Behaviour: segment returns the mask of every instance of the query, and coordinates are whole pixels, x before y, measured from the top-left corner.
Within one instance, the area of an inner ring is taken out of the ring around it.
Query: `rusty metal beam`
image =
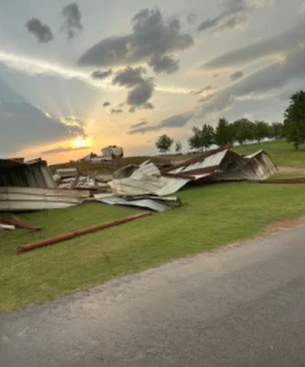
[[[132,221],[151,215],[151,212],[144,212],[113,221],[101,224],[87,228],[77,231],[57,236],[52,238],[46,239],[33,243],[18,247],[16,252],[19,254],[39,248],[55,244],[64,241],[95,232],[108,228],[116,226]]]

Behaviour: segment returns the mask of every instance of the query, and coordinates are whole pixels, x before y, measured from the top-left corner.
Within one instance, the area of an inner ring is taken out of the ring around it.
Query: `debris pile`
[[[53,177],[46,162],[40,159],[28,162],[23,159],[6,160],[0,159],[0,211],[11,211],[38,210],[60,208],[81,204],[85,201],[92,200],[112,205],[118,205],[144,207],[159,212],[171,209],[181,205],[178,197],[166,197],[175,193],[188,184],[204,184],[217,182],[240,181],[250,181],[261,182],[267,179],[276,172],[277,168],[270,157],[264,150],[249,156],[242,156],[230,150],[231,146],[227,146],[222,148],[210,151],[196,157],[165,168],[159,167],[149,160],[139,165],[128,165],[117,170],[113,175],[83,174],[76,168],[68,168],[58,169]]]
[[[169,168],[160,170],[152,163],[148,161],[138,166],[130,165],[123,168],[114,173],[113,180],[109,183],[115,195],[122,196],[152,195],[163,196],[170,195],[177,192],[188,183],[195,182],[202,184],[221,181],[260,181],[265,180],[276,172],[277,168],[267,153],[262,150],[251,156],[241,156],[228,149],[220,149],[213,150]]]

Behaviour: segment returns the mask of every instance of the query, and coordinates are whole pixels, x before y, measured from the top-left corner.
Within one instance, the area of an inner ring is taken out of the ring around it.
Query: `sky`
[[[167,134],[177,141],[181,141],[184,152],[188,149],[187,142],[194,126],[201,126],[206,123],[216,127],[219,118],[225,117],[230,121],[245,117],[252,120],[281,121],[292,93],[303,88],[305,80],[304,0],[119,0],[78,0],[74,2],[59,0],[0,0],[0,157],[25,157],[29,159],[42,157],[50,163],[58,163],[80,158],[91,152],[99,154],[104,146],[115,145],[123,147],[126,155],[149,155],[157,153],[155,142],[160,135]]]

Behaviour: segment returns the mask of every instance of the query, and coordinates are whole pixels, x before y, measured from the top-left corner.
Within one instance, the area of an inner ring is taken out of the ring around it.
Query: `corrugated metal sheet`
[[[80,204],[90,196],[90,191],[61,190],[57,189],[46,189],[22,187],[0,187],[0,211],[29,211],[64,208]]]
[[[239,155],[227,149],[218,149],[213,151],[204,153],[203,155],[184,162],[174,167],[160,171],[153,163],[145,162],[137,168],[134,166],[125,167],[114,174],[114,180],[109,183],[115,195],[124,196],[143,195],[156,194],[154,195],[164,196],[172,194],[178,191],[190,181],[202,179],[212,181],[233,181],[246,180],[255,181],[264,180],[270,177],[277,169],[270,157],[266,152],[260,151],[251,156],[245,157]]]
[[[94,197],[96,201],[102,202],[106,204],[113,205],[129,206],[145,208],[158,212],[163,212],[174,208],[180,205],[180,200],[176,197],[169,197],[165,198],[153,196],[139,196],[126,198],[114,196],[110,194],[95,194]]]

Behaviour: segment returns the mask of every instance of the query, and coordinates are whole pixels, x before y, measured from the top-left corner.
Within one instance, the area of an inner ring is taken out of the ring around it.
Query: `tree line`
[[[208,149],[213,145],[223,146],[229,143],[242,145],[250,141],[255,141],[260,142],[265,139],[270,139],[277,140],[285,137],[288,142],[293,144],[296,150],[305,142],[305,91],[300,91],[291,96],[289,105],[284,114],[284,123],[276,122],[269,124],[264,121],[251,121],[246,118],[239,119],[231,123],[225,118],[220,118],[216,127],[206,124],[201,127],[193,127],[192,131],[193,135],[188,140],[189,147],[194,150],[201,151]],[[175,153],[180,153],[182,149],[181,141],[174,142],[168,135],[164,134],[157,139],[156,146],[161,153],[167,153],[175,142]]]

